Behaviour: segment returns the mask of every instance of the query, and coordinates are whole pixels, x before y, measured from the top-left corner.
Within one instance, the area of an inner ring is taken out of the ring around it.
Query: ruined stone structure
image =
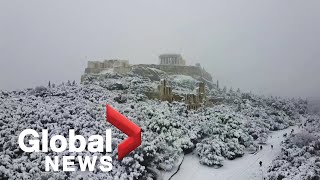
[[[198,90],[197,88],[197,93],[199,97],[199,102],[201,103],[205,103],[206,101],[205,87],[205,83],[201,82],[199,84]]]
[[[162,80],[161,79],[160,84],[158,87],[159,99],[163,101],[167,101],[169,102],[176,101],[180,101],[184,100],[185,104],[187,105],[187,109],[190,110],[196,110],[201,107],[205,105],[206,103],[205,87],[205,83],[201,82],[199,84],[199,88],[198,86],[196,94],[185,94],[184,93],[183,98],[179,95],[175,94],[172,93],[172,89],[171,86],[169,86],[167,81],[166,80]]]
[[[210,73],[206,72],[203,68],[195,66],[170,66],[166,65],[148,64],[138,64],[136,65],[132,65],[132,68],[139,67],[145,67],[158,69],[165,72],[170,75],[183,75],[190,76],[196,79],[202,78],[203,79],[207,81],[212,81],[212,77]]]
[[[129,72],[131,69],[131,65],[130,65],[128,60],[121,60],[115,59],[113,60],[104,60],[103,62],[97,61],[88,61],[88,64],[86,70],[85,68],[85,73],[92,74],[90,73],[96,74],[112,69],[113,71],[114,72],[122,74],[123,73]]]
[[[163,54],[159,56],[160,61],[160,65],[168,65],[185,66],[186,64],[186,62],[185,61],[180,54]]]
[[[150,97],[159,97],[160,100],[170,102],[174,101],[185,102],[189,110],[191,109],[196,110],[200,107],[208,104],[209,101],[206,96],[205,91],[206,84],[211,84],[207,81],[212,82],[212,76],[202,68],[198,62],[195,66],[186,66],[185,61],[180,54],[163,54],[159,56],[160,64],[146,64],[130,65],[128,60],[123,60],[115,59],[100,61],[89,61],[86,70],[85,68],[85,73],[81,78],[81,83],[86,75],[87,74],[96,74],[112,72],[122,74],[129,73],[127,72],[138,73],[134,70],[141,69],[148,69],[153,72],[154,72],[153,68],[158,69],[164,72],[169,75],[185,75],[190,76],[201,81],[196,89],[196,94],[181,94],[173,93],[171,87],[166,80],[161,80],[158,88],[158,92],[154,92],[150,94]]]
[[[160,85],[158,87],[159,95],[159,99],[163,101],[165,101],[172,102],[173,100],[172,88],[169,86],[168,85],[166,80],[162,79],[160,82]]]
[[[188,110],[197,110],[200,106],[201,108],[201,104],[199,102],[199,97],[195,94],[186,94],[185,97],[185,103],[187,106]]]
[[[208,81],[212,82],[212,76],[201,67],[199,63],[194,66],[186,66],[185,61],[180,54],[163,54],[159,56],[160,64],[144,64],[130,65],[128,60],[122,60],[116,59],[100,61],[89,61],[86,69],[85,70],[85,74],[97,74],[110,71],[115,73],[124,74],[129,72],[133,69],[138,67],[147,68],[153,68],[158,69],[165,72],[170,75],[186,75],[202,81]]]
[[[199,86],[197,89],[197,93],[195,94],[186,94],[185,97],[185,103],[187,104],[187,108],[190,110],[191,109],[196,110],[200,107],[206,104],[205,86],[205,83],[201,82],[200,81]]]

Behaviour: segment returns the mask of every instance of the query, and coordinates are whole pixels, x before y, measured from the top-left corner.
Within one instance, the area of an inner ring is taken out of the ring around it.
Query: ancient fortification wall
[[[203,79],[208,81],[212,81],[212,77],[210,73],[206,72],[200,65],[199,63],[195,66],[186,66],[185,61],[180,54],[164,54],[159,56],[160,64],[146,64],[130,65],[128,60],[113,59],[109,60],[99,61],[89,61],[84,73],[88,74],[97,74],[110,71],[121,74],[124,74],[129,72],[133,69],[137,67],[145,67],[158,69],[163,71],[170,75],[185,75],[193,77],[197,79]]]
[[[133,69],[135,67],[144,67],[155,68],[163,71],[171,75],[179,74],[184,75],[186,75],[194,77],[202,77],[207,80],[210,81],[212,81],[212,77],[210,73],[206,72],[205,70],[198,66],[184,66],[176,65],[178,66],[172,65],[166,65],[148,64],[139,64],[137,65],[133,65]]]
[[[97,74],[102,72],[108,70],[112,69],[115,73],[120,73],[120,74],[129,72],[131,69],[131,67],[128,60],[120,60],[117,59],[113,60],[105,60],[101,62],[99,61],[88,61],[88,64],[86,70],[85,68],[85,73],[90,74]]]
[[[89,61],[86,70],[85,68],[85,73],[81,78],[81,83],[84,77],[88,74],[95,74],[112,72],[121,74],[125,74],[129,72],[136,73],[140,72],[134,70],[138,70],[143,71],[148,70],[154,73],[157,72],[152,69],[157,69],[162,71],[170,75],[185,75],[190,76],[201,81],[197,90],[197,94],[176,94],[172,92],[172,87],[168,85],[166,80],[161,80],[158,89],[157,95],[160,100],[169,102],[176,101],[184,101],[188,109],[196,110],[200,107],[207,104],[205,92],[205,84],[209,85],[208,81],[212,82],[212,78],[211,74],[207,72],[201,67],[199,63],[194,66],[186,66],[184,60],[181,55],[177,54],[164,54],[159,56],[160,64],[144,64],[130,65],[128,60],[119,60],[119,59],[99,61]]]

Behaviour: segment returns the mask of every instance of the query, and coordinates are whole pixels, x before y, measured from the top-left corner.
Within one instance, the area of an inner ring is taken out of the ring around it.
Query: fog
[[[158,63],[158,55],[165,53],[179,53],[185,58],[188,64],[194,64],[198,62],[209,72],[213,75],[214,81],[219,80],[220,85],[267,95],[292,96],[308,97],[313,96],[320,96],[320,49],[320,1],[316,0],[305,1],[295,0],[245,1],[210,1],[165,0],[157,1],[148,0],[128,1],[84,1],[78,0],[62,1],[19,1],[0,1],[0,89],[10,90],[45,85],[50,81],[56,83],[69,80],[75,80],[79,81],[88,60],[98,60],[114,58],[128,59],[131,64],[142,63]]]

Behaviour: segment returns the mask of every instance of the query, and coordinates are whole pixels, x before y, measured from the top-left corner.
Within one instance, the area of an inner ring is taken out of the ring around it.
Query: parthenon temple
[[[160,65],[176,65],[185,66],[186,64],[185,60],[184,60],[180,54],[163,54],[159,56],[160,61]]]

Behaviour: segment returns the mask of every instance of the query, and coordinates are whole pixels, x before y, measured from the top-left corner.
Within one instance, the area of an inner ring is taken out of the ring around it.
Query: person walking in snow
[[[273,145],[271,145],[271,149],[273,149]]]
[[[260,150],[262,150],[262,146],[260,146]]]
[[[293,134],[294,133],[294,129],[292,129],[290,134]]]
[[[260,168],[262,165],[262,161],[259,162]]]

